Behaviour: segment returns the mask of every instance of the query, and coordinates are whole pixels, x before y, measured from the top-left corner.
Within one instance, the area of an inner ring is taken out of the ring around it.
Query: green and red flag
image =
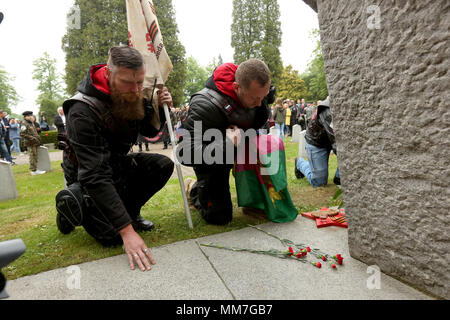
[[[251,138],[245,150],[250,150],[250,156],[247,156],[243,165],[238,160],[234,168],[236,189],[238,202],[238,207],[248,207],[263,210],[271,221],[280,223],[294,220],[297,216],[298,212],[293,203],[287,188],[287,183],[285,153],[283,141],[279,137],[272,135],[261,135]],[[256,157],[251,157],[252,151],[256,151]]]

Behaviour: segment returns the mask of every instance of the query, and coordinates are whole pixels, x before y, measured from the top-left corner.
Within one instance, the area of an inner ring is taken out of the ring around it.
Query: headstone
[[[306,130],[302,130],[298,135],[299,143],[299,151],[298,156],[305,159],[307,158],[306,149],[306,143],[305,145],[306,139],[305,141]]]
[[[48,148],[41,146],[38,148],[38,154],[37,169],[43,171],[51,171],[51,164]]]
[[[279,133],[279,130],[274,126],[270,128],[269,133],[271,135],[277,135],[278,137]]]
[[[11,163],[4,161],[0,160],[0,202],[3,201],[18,198],[18,193],[16,184],[12,169]]]
[[[292,127],[292,142],[299,142],[299,138],[300,138],[299,134],[300,134],[302,130],[300,125],[297,124]]]
[[[46,147],[47,147],[48,150],[55,150],[55,146],[54,143],[48,143],[43,145]]]

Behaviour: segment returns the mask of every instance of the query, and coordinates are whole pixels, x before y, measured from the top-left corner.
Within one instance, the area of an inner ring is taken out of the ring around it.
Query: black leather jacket
[[[126,161],[130,162],[131,158],[126,156],[137,139],[138,133],[148,137],[153,137],[159,132],[150,124],[151,110],[147,108],[145,119],[138,121],[128,121],[120,119],[109,118],[107,122],[100,118],[98,113],[87,103],[73,99],[64,101],[63,108],[66,118],[66,128],[68,140],[76,156],[77,165],[70,161],[65,150],[62,165],[68,186],[77,180],[89,195],[95,204],[110,221],[115,228],[119,230],[131,223],[131,219],[126,210],[119,196],[116,188],[120,186],[121,174],[121,168]],[[94,65],[89,70],[87,76],[78,87],[78,91],[88,98],[93,97],[104,103],[106,110],[110,108],[111,100],[110,96],[96,87],[92,82],[91,73],[103,65]],[[164,112],[160,111],[161,123],[165,121]]]
[[[312,145],[330,150],[332,149],[335,154],[337,154],[334,132],[330,125],[332,121],[332,114],[329,105],[329,99],[325,99],[318,107],[314,115],[308,125],[305,137],[306,142]]]

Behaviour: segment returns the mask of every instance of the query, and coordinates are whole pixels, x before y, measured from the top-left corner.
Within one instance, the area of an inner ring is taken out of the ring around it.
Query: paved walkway
[[[345,259],[343,265],[334,270],[324,262],[321,270],[308,263],[303,263],[290,259],[282,259],[270,256],[245,252],[237,252],[201,246],[201,244],[215,243],[220,245],[267,250],[273,248],[282,250],[286,249],[278,240],[250,227],[235,231],[175,243],[152,248],[152,253],[157,262],[150,271],[129,270],[128,259],[125,254],[66,268],[58,269],[9,281],[6,288],[12,299],[135,299],[156,300],[160,299],[207,300],[297,300],[301,299],[334,300],[346,299],[375,300],[431,299],[430,297],[382,273],[374,273],[375,268],[353,259],[349,255],[346,229],[336,227],[316,228],[314,221],[299,216],[294,222],[279,224],[269,222],[258,227],[281,237],[289,239],[297,243],[307,243],[313,247],[332,254],[341,253]],[[307,255],[308,261],[318,261]]]

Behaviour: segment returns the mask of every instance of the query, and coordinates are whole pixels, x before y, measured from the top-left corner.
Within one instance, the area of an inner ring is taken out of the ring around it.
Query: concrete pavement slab
[[[133,299],[156,300],[160,299],[181,300],[307,300],[311,299],[324,300],[356,299],[361,300],[377,300],[432,299],[431,297],[382,273],[373,273],[376,269],[351,258],[348,253],[347,238],[347,229],[336,227],[316,228],[315,221],[299,216],[294,222],[279,224],[269,222],[259,227],[280,237],[292,240],[296,243],[304,243],[330,254],[341,253],[344,257],[344,265],[335,270],[322,261],[323,266],[320,270],[308,263],[303,263],[290,259],[282,259],[275,257],[244,252],[234,252],[222,249],[200,246],[201,243],[214,243],[220,245],[267,250],[273,248],[283,250],[287,249],[280,241],[260,231],[250,227],[234,231],[152,248],[152,253],[157,262],[151,271],[143,272],[137,269],[133,272],[129,269],[127,255],[122,255],[12,280],[7,283],[7,291],[12,299]],[[75,277],[79,271],[79,290]],[[309,255],[308,261],[318,261]]]
[[[52,299],[75,299],[110,299],[125,300],[129,299],[144,300],[173,299],[210,299],[223,300],[232,299],[232,297],[193,240],[188,240],[151,249],[156,262],[150,271],[143,272],[138,269],[130,270],[127,255],[122,255],[46,272],[32,276],[28,276],[7,282],[6,289],[11,299]],[[78,284],[76,278],[78,272],[79,278]]]
[[[344,257],[344,264],[333,270],[326,262],[321,261],[323,267],[319,269],[308,263],[303,263],[290,259],[282,259],[270,256],[245,252],[237,252],[202,246],[204,252],[233,295],[239,300],[244,299],[271,300],[314,299],[334,300],[345,299],[379,300],[388,299],[396,300],[411,299],[430,299],[430,297],[397,280],[382,273],[376,273],[376,266],[370,267],[352,258],[349,255],[346,229],[337,227],[316,228],[315,221],[299,216],[295,221],[283,224],[267,223],[259,227],[282,238],[290,239],[295,243],[303,243],[332,255],[339,253]],[[226,246],[264,250],[274,249],[287,250],[279,240],[253,228],[246,228],[240,230],[206,237],[198,239],[199,243],[213,243]],[[308,261],[320,261],[309,255]]]

